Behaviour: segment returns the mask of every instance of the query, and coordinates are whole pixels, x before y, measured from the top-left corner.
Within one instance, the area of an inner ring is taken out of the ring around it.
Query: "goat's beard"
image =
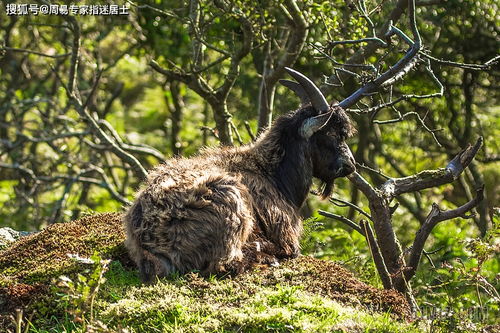
[[[329,198],[332,192],[334,183],[334,179],[331,179],[327,181],[323,181],[320,187],[321,194],[321,198],[324,199],[325,199]]]

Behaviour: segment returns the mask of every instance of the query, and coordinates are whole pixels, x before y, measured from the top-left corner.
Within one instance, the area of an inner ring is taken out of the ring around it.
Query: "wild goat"
[[[133,259],[138,265],[143,281],[147,282],[174,272],[184,273],[196,269],[203,274],[239,273],[253,263],[275,264],[278,259],[297,257],[300,253],[299,240],[302,229],[301,219],[298,212],[310,189],[313,177],[319,178],[323,183],[322,196],[330,196],[334,179],[347,175],[355,170],[355,161],[344,140],[354,132],[347,114],[338,106],[331,107],[314,83],[297,71],[287,68],[287,72],[299,82],[281,80],[280,82],[294,91],[302,100],[302,108],[278,118],[270,129],[261,135],[255,143],[235,148],[226,147],[207,149],[197,156],[190,158],[174,158],[159,166],[150,173],[146,183],[125,216],[127,235],[126,245]]]

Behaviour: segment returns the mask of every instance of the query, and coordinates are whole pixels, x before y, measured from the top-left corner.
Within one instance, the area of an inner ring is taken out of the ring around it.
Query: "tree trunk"
[[[216,122],[216,127],[220,142],[222,145],[233,146],[232,130],[230,125],[230,121],[231,117],[227,109],[227,105],[225,101],[220,103],[211,104],[214,116],[215,124]]]
[[[170,90],[173,104],[174,108],[172,109],[171,118],[172,126],[171,124],[170,143],[171,149],[174,155],[182,155],[182,143],[180,138],[180,134],[182,119],[182,115],[184,106],[183,99],[180,92],[179,85],[180,85],[179,81],[170,81]]]
[[[261,83],[259,88],[258,105],[258,126],[257,133],[259,134],[267,128],[271,127],[272,117],[272,113],[274,100],[275,84],[271,84],[269,77],[270,73],[272,70],[272,60],[270,54],[270,43],[268,43],[265,54],[263,63],[262,76]]]
[[[267,79],[263,76],[261,83],[259,93],[259,107],[258,116],[259,114],[258,123],[258,133],[260,133],[271,126],[272,120],[272,113],[274,101],[274,97],[276,88],[276,84],[268,85]]]

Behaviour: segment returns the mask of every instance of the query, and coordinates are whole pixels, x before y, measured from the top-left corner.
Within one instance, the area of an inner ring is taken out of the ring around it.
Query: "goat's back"
[[[250,196],[240,174],[228,172],[212,159],[197,157],[191,159],[173,159],[158,167],[150,173],[146,185],[139,193],[136,200],[125,216],[125,222],[128,236],[126,244],[133,258],[138,265],[144,280],[150,280],[156,276],[163,276],[175,271],[183,273],[192,270],[199,270],[205,273],[218,273],[231,269],[231,264],[242,260],[242,246],[252,229],[254,221],[251,212]]]

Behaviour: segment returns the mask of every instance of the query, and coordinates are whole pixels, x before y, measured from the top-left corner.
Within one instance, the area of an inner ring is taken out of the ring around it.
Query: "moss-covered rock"
[[[366,318],[373,316],[384,317],[384,313],[391,313],[393,317],[401,319],[408,318],[410,311],[404,296],[394,291],[381,290],[361,282],[351,273],[336,263],[324,261],[305,256],[282,262],[279,267],[257,266],[251,271],[235,277],[205,279],[192,272],[186,276],[163,279],[153,286],[144,286],[140,283],[135,269],[128,259],[123,243],[125,237],[119,213],[92,215],[69,223],[51,225],[41,232],[22,238],[6,249],[0,251],[0,327],[7,327],[7,316],[13,313],[16,308],[22,308],[26,316],[40,329],[61,325],[60,331],[71,329],[66,325],[75,313],[93,312],[83,318],[102,331],[113,331],[124,325],[133,331],[172,330],[176,327],[200,330],[234,330],[257,331],[268,328],[279,331],[302,330],[342,327],[347,319],[353,325],[362,329],[370,327],[365,321],[357,322],[353,317]],[[92,297],[92,310],[77,302],[67,301],[76,295],[65,297],[63,289],[54,286],[56,279],[64,274],[76,289],[75,285],[83,286],[80,297]],[[96,278],[95,265],[83,263],[95,253],[112,260],[105,283]],[[100,288],[94,300],[91,295],[97,284]]]
[[[33,303],[34,295],[39,295],[48,290],[54,278],[64,275],[69,275],[81,271],[86,267],[74,257],[90,257],[94,252],[98,252],[102,257],[119,258],[127,254],[123,244],[125,237],[121,221],[121,214],[115,213],[108,213],[89,216],[73,222],[50,225],[41,232],[24,237],[0,252],[0,315],[11,311],[16,307],[25,307],[27,302]]]

